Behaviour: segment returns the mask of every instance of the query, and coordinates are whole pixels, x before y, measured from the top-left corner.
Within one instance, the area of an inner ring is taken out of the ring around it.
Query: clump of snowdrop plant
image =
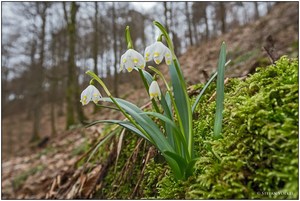
[[[194,139],[192,119],[192,114],[204,91],[218,74],[217,85],[217,102],[215,126],[213,135],[217,138],[220,137],[224,94],[224,77],[225,55],[225,44],[223,43],[221,49],[218,66],[218,70],[211,78],[201,91],[192,107],[188,94],[186,85],[180,65],[174,52],[173,44],[168,34],[163,26],[158,22],[154,20],[154,25],[160,29],[161,33],[156,42],[145,48],[144,57],[139,53],[133,49],[133,45],[130,34],[129,27],[126,27],[126,38],[128,46],[128,50],[121,56],[120,65],[120,70],[126,69],[129,73],[133,70],[138,71],[153,106],[153,112],[145,112],[132,103],[125,100],[113,97],[106,86],[100,78],[91,71],[85,72],[92,77],[91,82],[96,81],[102,86],[106,93],[107,97],[102,97],[98,90],[91,84],[81,93],[81,101],[84,106],[91,100],[98,104],[99,101],[109,102],[115,105],[119,112],[123,113],[127,120],[103,120],[97,121],[91,124],[100,123],[112,123],[117,124],[127,129],[145,139],[156,147],[164,157],[169,165],[176,179],[185,179],[192,174],[193,167],[197,159],[193,149],[194,143]],[[155,72],[154,76],[144,70],[147,61],[153,61],[158,65],[164,60],[168,66],[171,79],[171,86],[166,80],[161,72],[152,66],[147,68]],[[167,90],[164,92],[160,90],[157,80],[161,78]],[[162,43],[162,37],[166,40],[167,46]],[[157,119],[160,121],[153,121]]]

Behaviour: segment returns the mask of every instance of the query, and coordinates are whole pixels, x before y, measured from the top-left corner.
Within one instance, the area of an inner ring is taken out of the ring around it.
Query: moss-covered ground
[[[223,123],[222,138],[217,140],[212,138],[215,107],[215,100],[210,100],[215,90],[214,83],[210,86],[197,107],[194,117],[195,149],[199,158],[195,166],[194,174],[185,181],[176,181],[167,165],[159,154],[151,158],[147,164],[143,173],[141,175],[149,145],[130,133],[126,134],[118,161],[115,166],[110,167],[108,174],[104,179],[102,186],[97,192],[94,198],[111,199],[236,199],[298,199],[298,85],[298,60],[283,57],[274,65],[258,68],[256,72],[243,80],[235,78],[229,80],[225,87],[224,116]],[[197,97],[191,97],[192,103]],[[194,88],[202,88],[202,84]],[[141,179],[140,183],[136,186],[139,179]]]

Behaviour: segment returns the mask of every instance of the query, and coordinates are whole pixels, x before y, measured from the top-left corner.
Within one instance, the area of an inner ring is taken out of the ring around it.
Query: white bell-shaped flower
[[[170,49],[167,47],[161,42],[158,41],[153,44],[149,46],[145,49],[145,61],[147,62],[153,60],[156,64],[160,64],[162,61],[164,57],[167,65],[169,65],[171,64],[172,56]]]
[[[161,98],[161,92],[158,84],[157,81],[152,81],[151,86],[150,84],[149,91],[150,99],[154,99],[152,98],[158,97],[159,101]]]
[[[135,66],[139,68],[144,69],[145,65],[145,61],[142,55],[136,51],[132,49],[129,49],[121,56],[120,71],[123,70],[124,66],[126,68],[128,72],[131,72]]]
[[[81,98],[80,103],[81,101],[82,105],[87,105],[91,100],[95,103],[97,103],[100,99],[102,97],[98,89],[93,85],[89,85],[81,94]]]

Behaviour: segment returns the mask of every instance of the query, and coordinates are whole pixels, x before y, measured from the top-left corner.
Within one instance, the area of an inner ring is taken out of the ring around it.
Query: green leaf
[[[177,169],[178,168],[173,168],[177,170],[176,175],[177,178],[180,179],[184,176],[184,172],[187,166],[187,164],[186,160],[177,154],[169,151],[162,152],[165,153],[163,154],[169,157],[175,161],[178,167],[179,171],[179,173]]]
[[[190,161],[189,162],[186,167],[185,171],[185,175],[184,175],[186,179],[193,174],[194,170],[194,166],[197,161],[199,158],[195,158]]]
[[[179,64],[177,60],[173,60],[173,61],[169,67],[170,74],[172,82],[173,89],[175,101],[176,106],[177,104],[178,111],[183,128],[185,138],[188,144],[190,157],[193,157],[193,143],[192,122],[192,117],[191,108],[188,95],[187,94],[186,89],[181,70]]]
[[[167,97],[162,96],[160,101],[163,109],[164,111],[164,115],[173,121],[172,110],[170,101],[170,97],[167,91],[166,96]],[[176,147],[175,144],[173,134],[174,136],[172,126],[168,125],[170,124],[165,124],[164,127],[166,131],[167,135],[167,138],[170,144],[174,147]],[[176,151],[177,153],[177,150]]]
[[[176,142],[177,145],[180,146],[182,145],[184,149],[184,152],[187,153],[188,151],[187,143],[185,139],[183,134],[180,131],[177,126],[172,120],[165,116],[161,114],[153,112],[144,112],[143,115],[147,115],[148,114],[156,117],[160,119],[165,122],[165,123],[173,128],[175,132],[174,131]],[[179,147],[179,150],[181,150],[181,147]],[[181,153],[181,152],[182,151],[178,152]]]
[[[142,110],[133,104],[129,102],[122,99],[115,98],[115,100],[136,122],[146,131],[149,136],[146,137],[149,137],[153,142],[153,143],[161,152],[166,151],[174,151],[174,150],[158,127],[149,116],[140,114],[144,112]],[[108,98],[103,98],[102,100],[110,102],[112,102],[112,100]]]
[[[224,74],[225,70],[226,52],[226,46],[224,42],[223,41],[221,48],[219,58],[217,71],[218,73],[217,81],[217,85],[216,106],[216,110],[214,126],[214,137],[218,138],[221,136],[222,124],[223,115],[222,114],[223,110],[224,94]]]

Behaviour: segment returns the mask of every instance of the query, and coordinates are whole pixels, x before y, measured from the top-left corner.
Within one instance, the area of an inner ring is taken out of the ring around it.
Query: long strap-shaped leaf
[[[173,90],[174,94],[175,102],[178,107],[178,110],[183,127],[186,140],[188,142],[189,152],[190,156],[193,157],[193,140],[192,125],[192,121],[191,108],[190,104],[186,90],[185,83],[183,79],[183,76],[178,62],[175,58],[169,67],[170,74],[172,82]]]
[[[115,99],[120,106],[130,115],[131,115],[134,120],[149,134],[149,138],[151,138],[156,146],[157,146],[160,151],[174,151],[173,147],[171,146],[155,123],[149,116],[140,114],[144,112],[142,110],[133,104],[129,102],[122,99],[115,98]],[[102,98],[102,100],[110,102],[112,102],[111,99],[107,98]]]
[[[224,92],[224,77],[226,54],[226,46],[224,42],[223,42],[221,47],[219,59],[218,63],[218,67],[217,71],[218,73],[217,82],[217,86],[216,105],[216,109],[214,127],[214,137],[218,138],[219,136],[220,138],[222,127],[222,120],[223,116],[222,114],[223,110]]]
[[[188,153],[188,149],[186,140],[183,135],[180,131],[177,126],[172,120],[165,116],[161,114],[153,112],[144,112],[143,115],[147,115],[147,114],[151,115],[160,119],[166,123],[166,125],[170,126],[174,131],[174,136],[176,145],[180,151],[179,153],[181,153],[181,146],[183,146],[183,150],[184,149],[182,153]],[[186,156],[184,155],[183,155],[184,157]],[[176,153],[178,153],[177,151]]]

